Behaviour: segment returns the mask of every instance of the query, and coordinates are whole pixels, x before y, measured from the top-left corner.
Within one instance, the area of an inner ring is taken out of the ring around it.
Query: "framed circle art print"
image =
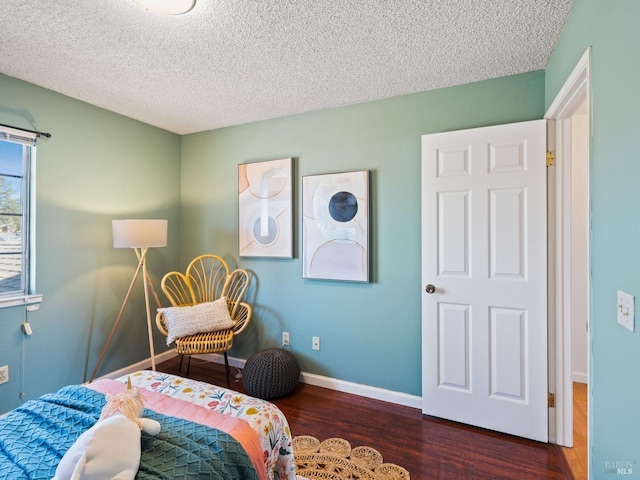
[[[293,192],[292,182],[293,158],[282,159],[240,164],[238,168],[238,184],[239,256],[244,257],[262,257],[293,258],[293,210],[292,206]]]
[[[302,176],[302,197],[303,229],[302,236],[303,278],[312,279],[358,282],[369,282],[369,170]]]

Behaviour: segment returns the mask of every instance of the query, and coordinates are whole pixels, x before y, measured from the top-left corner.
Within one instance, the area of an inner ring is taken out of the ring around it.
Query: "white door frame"
[[[550,208],[549,243],[549,383],[550,392],[555,393],[555,409],[551,408],[549,414],[549,436],[550,442],[569,447],[573,445],[573,397],[571,327],[571,227],[571,141],[570,118],[585,101],[587,105],[587,116],[589,140],[587,147],[587,158],[590,158],[591,146],[592,115],[591,110],[591,49],[589,46],[545,114],[545,118],[549,120],[548,149],[555,152],[555,172],[550,172],[549,179],[555,186],[550,196],[555,205]],[[591,366],[588,358],[589,382]]]

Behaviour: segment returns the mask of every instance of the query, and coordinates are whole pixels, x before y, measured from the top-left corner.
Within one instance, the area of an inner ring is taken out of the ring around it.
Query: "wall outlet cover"
[[[623,291],[617,290],[617,322],[632,332],[634,332],[635,323],[634,318],[634,296]]]

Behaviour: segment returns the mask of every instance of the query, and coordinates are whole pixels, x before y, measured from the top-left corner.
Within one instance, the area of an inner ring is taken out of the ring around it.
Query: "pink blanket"
[[[264,465],[263,452],[260,442],[255,432],[246,421],[227,415],[223,415],[184,400],[174,398],[148,390],[142,390],[145,407],[158,413],[181,418],[221,430],[232,436],[242,445],[249,456],[261,480],[266,480],[267,476]],[[123,392],[126,386],[122,382],[106,379],[101,379],[85,386],[105,394],[117,394]]]

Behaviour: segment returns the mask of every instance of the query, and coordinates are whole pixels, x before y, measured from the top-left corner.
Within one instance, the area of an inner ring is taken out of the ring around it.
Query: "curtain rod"
[[[27,129],[10,125],[0,123],[0,126],[5,127],[16,129],[35,134],[38,136],[43,136],[47,138],[51,138],[51,134],[49,133],[32,130]]]

